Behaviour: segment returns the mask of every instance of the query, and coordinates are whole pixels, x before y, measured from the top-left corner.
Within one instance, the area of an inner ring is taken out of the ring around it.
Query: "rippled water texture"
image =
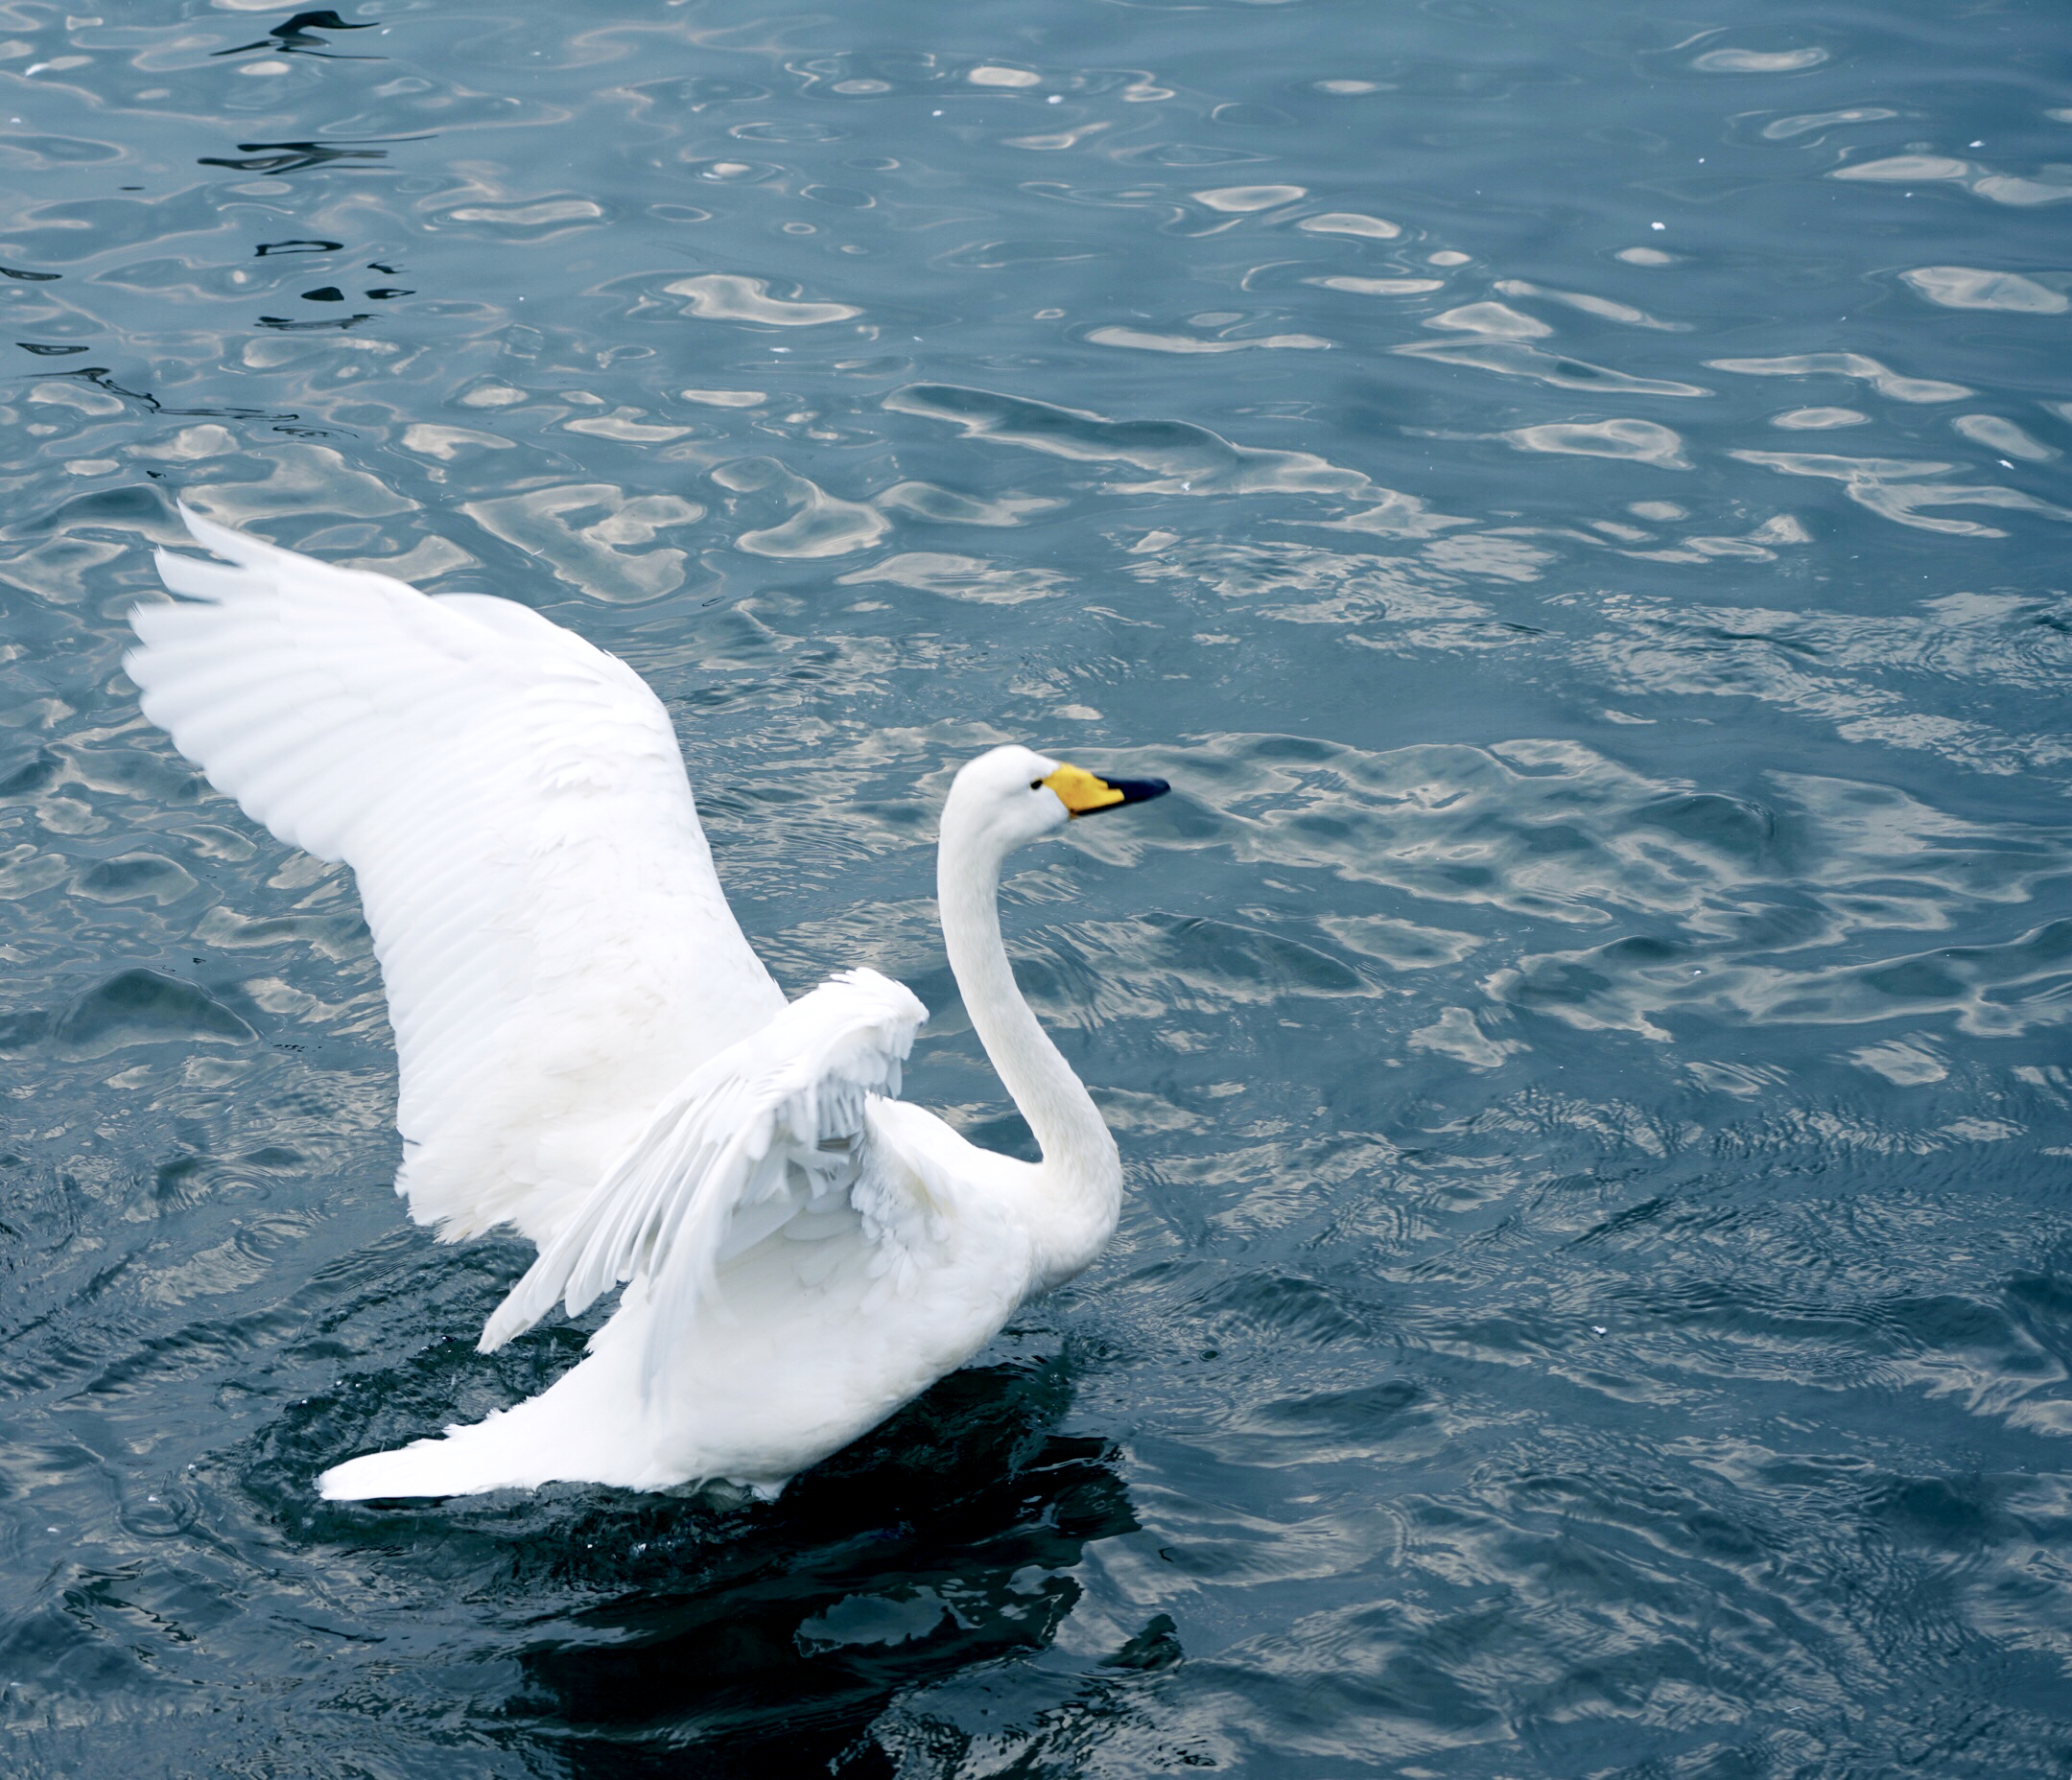
[[[2072,493],[2072,97],[2061,3],[1722,6],[1684,16],[1610,0],[861,1],[836,8],[383,0],[300,15],[242,0],[0,5],[1,476],[0,1100],[0,1770],[28,1775],[979,1775],[2001,1776],[2072,1772],[2072,741],[2065,733]],[[319,1505],[318,1469],[519,1398],[571,1362],[584,1328],[551,1324],[487,1360],[471,1344],[526,1249],[436,1247],[393,1200],[392,1055],[350,880],[257,832],[141,722],[119,652],[176,496],[279,542],[444,589],[507,593],[629,658],[669,701],[735,905],[789,991],[856,962],[904,976],[934,1009],[909,1090],[997,1145],[1028,1144],[961,1017],[930,902],[932,816],[957,760],[1004,738],[1175,784],[1157,807],[1026,856],[1005,909],[1024,982],[1119,1133],[1132,1184],[1112,1251],[965,1372],[771,1506],[569,1487],[416,1511]]]

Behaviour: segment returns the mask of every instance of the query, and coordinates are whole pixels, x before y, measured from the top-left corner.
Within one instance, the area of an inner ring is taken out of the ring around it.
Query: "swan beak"
[[[1170,788],[1166,781],[1156,779],[1138,780],[1107,779],[1071,764],[1062,764],[1042,783],[1063,802],[1071,817],[1074,818],[1105,808],[1143,802],[1166,794]]]

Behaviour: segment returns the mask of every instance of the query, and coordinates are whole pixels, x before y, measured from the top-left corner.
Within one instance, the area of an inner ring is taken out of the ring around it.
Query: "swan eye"
[[[1029,786],[1030,790],[1038,790],[1044,788],[1044,781],[1041,779],[1031,780]]]

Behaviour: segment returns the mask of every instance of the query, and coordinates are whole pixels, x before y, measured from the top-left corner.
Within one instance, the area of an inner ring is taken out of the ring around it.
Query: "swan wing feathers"
[[[327,566],[182,512],[192,534],[226,564],[158,552],[159,574],[180,601],[141,605],[130,617],[141,644],[125,658],[147,713],[213,784],[283,841],[354,869],[384,981],[401,1066],[397,1122],[407,1146],[397,1183],[415,1218],[453,1239],[506,1222],[544,1243],[576,1212],[603,1167],[686,1072],[783,1011],[784,997],[743,938],[718,881],[670,719],[652,691],[626,665],[520,604],[481,595],[428,597],[388,576]]]
[[[642,1278],[655,1310],[643,1374],[651,1387],[704,1300],[727,1314],[716,1288],[722,1265],[800,1216],[853,1213],[862,1241],[883,1250],[884,1264],[894,1262],[917,1215],[914,1181],[893,1157],[877,1157],[868,1136],[871,1098],[898,1094],[901,1066],[927,1011],[908,989],[867,969],[838,974],[790,1004],[760,1029],[695,1070],[664,1104],[488,1320],[479,1347],[490,1352],[530,1325],[560,1299],[572,1316],[621,1282]]]

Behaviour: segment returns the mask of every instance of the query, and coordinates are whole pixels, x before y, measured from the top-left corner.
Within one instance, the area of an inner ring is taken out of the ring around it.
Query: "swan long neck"
[[[998,1074],[1037,1139],[1044,1157],[1036,1183],[1044,1228],[1038,1231],[1046,1273],[1061,1280],[1086,1264],[1113,1231],[1119,1205],[1121,1175],[1118,1147],[1087,1090],[1037,1019],[1019,990],[1001,932],[997,904],[1002,854],[946,814],[938,859],[938,893],[941,924],[950,964],[974,1028]]]

